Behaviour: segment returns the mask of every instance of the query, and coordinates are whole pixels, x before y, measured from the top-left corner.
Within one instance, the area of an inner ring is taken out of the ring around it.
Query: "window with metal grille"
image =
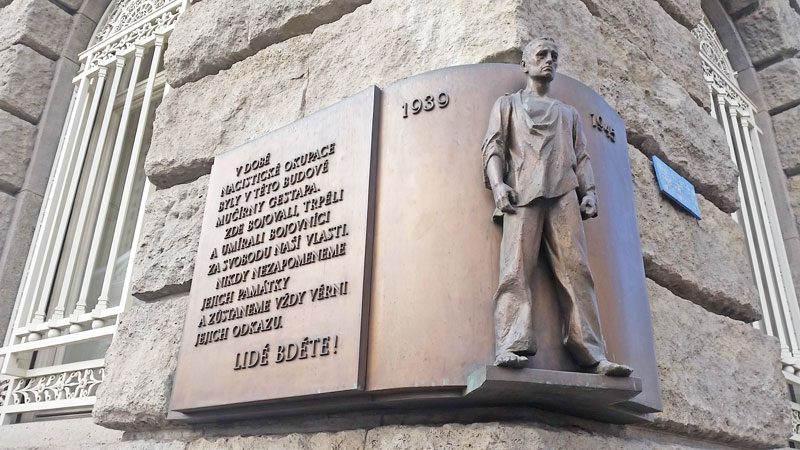
[[[700,44],[701,62],[710,97],[710,112],[724,129],[732,158],[736,163],[740,173],[738,189],[742,208],[732,216],[744,230],[755,281],[763,313],[763,319],[753,325],[767,334],[778,338],[780,342],[781,360],[784,366],[784,375],[791,386],[800,386],[800,377],[794,374],[800,367],[800,348],[798,344],[798,326],[800,322],[800,311],[780,228],[759,137],[761,133],[755,121],[756,107],[739,88],[734,71],[727,57],[727,53],[710,23],[705,19],[692,30]],[[794,420],[800,416],[800,404],[792,402]],[[800,442],[800,434],[794,434],[790,439],[795,442]]]
[[[163,77],[163,56],[168,37],[178,17],[186,7],[186,0],[118,0],[113,2],[97,29],[90,47],[80,55],[81,68],[74,80],[74,92],[17,300],[13,320],[0,355],[2,366],[0,373],[0,424],[90,411],[104,372],[104,354],[116,329],[116,319],[133,301],[129,291],[134,256],[147,198],[152,189],[144,174],[144,159],[149,147],[154,111],[168,89]]]

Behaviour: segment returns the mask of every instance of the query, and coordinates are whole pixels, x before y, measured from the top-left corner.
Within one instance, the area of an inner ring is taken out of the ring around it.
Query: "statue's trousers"
[[[528,205],[515,208],[515,213],[504,213],[503,218],[503,231],[500,256],[500,276],[498,289],[495,294],[495,329],[497,354],[511,352],[521,355],[533,355],[537,351],[532,327],[533,301],[532,280],[539,260],[538,255],[542,246],[555,278],[557,298],[550,301],[558,301],[562,318],[563,341],[568,351],[580,366],[589,367],[606,358],[600,330],[593,280],[589,269],[584,231],[576,192],[573,190],[557,198],[538,198]]]

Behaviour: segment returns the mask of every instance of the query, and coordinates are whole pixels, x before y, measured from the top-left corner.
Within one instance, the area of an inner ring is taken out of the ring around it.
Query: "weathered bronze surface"
[[[394,407],[464,406],[497,402],[465,392],[470,374],[495,362],[491,299],[498,282],[500,228],[491,221],[492,195],[479,181],[483,171],[479,150],[486,130],[486,120],[497,97],[524,88],[525,74],[515,65],[487,64],[449,68],[418,75],[386,87],[380,94],[376,183],[374,249],[365,246],[366,258],[373,257],[371,285],[364,283],[369,303],[367,346],[357,358],[342,358],[342,336],[355,336],[362,329],[343,307],[319,328],[321,335],[339,334],[339,353],[324,367],[314,360],[316,370],[289,372],[270,371],[279,365],[232,371],[228,356],[242,350],[210,344],[214,349],[185,360],[193,352],[200,306],[192,299],[170,417],[187,421],[234,419],[254,416]],[[561,74],[553,82],[550,95],[576,108],[584,124],[588,154],[592,160],[601,213],[585,223],[589,260],[595,280],[599,317],[609,359],[632,366],[643,390],[628,401],[592,410],[594,419],[630,423],[647,419],[646,413],[661,409],[650,318],[623,121],[593,90]],[[539,349],[525,367],[555,371],[579,371],[561,343],[561,324],[552,279],[544,260],[533,276],[534,298],[547,300],[533,305],[535,336]],[[364,132],[358,143],[376,136],[362,120],[371,124],[374,112],[343,112],[338,105],[298,123],[306,127],[296,134],[275,132],[265,137],[279,148],[318,147],[315,140],[326,128]],[[289,281],[300,286],[301,278],[312,277],[316,284],[336,281],[331,269],[315,264],[310,271]],[[336,179],[350,179],[370,172],[357,164],[336,164]],[[365,378],[346,376],[367,358]],[[198,266],[208,270],[208,248],[202,243]],[[625,378],[624,398],[629,398],[638,380]],[[562,385],[569,386],[576,375],[594,376],[564,372]],[[583,391],[576,396],[590,404],[595,393]],[[242,386],[238,373],[258,374]],[[218,409],[207,408],[206,394],[214,397]],[[277,343],[277,335],[270,332],[258,335]],[[344,299],[351,301],[357,297],[355,288]],[[549,406],[529,397],[528,404]],[[356,208],[345,193],[347,208]],[[200,272],[194,283],[207,276]],[[370,188],[362,185],[366,199]],[[334,257],[336,265],[346,260]]]
[[[199,248],[171,406],[178,411],[312,395],[340,393],[364,388],[366,328],[372,248],[377,106],[380,92],[373,87],[329,108],[217,157],[211,174]]]

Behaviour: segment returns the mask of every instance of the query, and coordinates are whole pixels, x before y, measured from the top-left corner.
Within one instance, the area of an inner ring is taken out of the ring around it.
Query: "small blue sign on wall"
[[[694,187],[691,183],[681,176],[656,156],[651,157],[654,164],[656,176],[661,192],[676,202],[684,208],[691,214],[698,219],[702,219],[700,212]]]

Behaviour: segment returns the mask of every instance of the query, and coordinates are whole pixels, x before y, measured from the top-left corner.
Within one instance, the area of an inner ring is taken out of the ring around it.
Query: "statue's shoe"
[[[625,365],[619,364],[606,360],[601,360],[597,365],[592,368],[593,372],[597,374],[602,375],[617,377],[626,377],[630,376],[633,371],[631,367]]]
[[[509,352],[505,352],[496,356],[495,365],[496,366],[512,368],[523,368],[528,361],[527,357],[519,355]]]

